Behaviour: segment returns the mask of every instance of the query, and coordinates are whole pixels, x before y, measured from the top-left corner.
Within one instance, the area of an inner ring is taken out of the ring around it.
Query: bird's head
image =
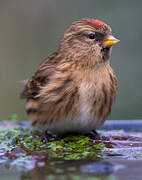
[[[64,35],[60,43],[60,50],[64,52],[69,54],[75,58],[73,59],[79,59],[81,58],[85,60],[86,59],[95,61],[97,61],[93,63],[101,62],[105,62],[109,60],[110,58],[112,45],[120,41],[113,36],[112,35],[111,28],[106,24],[103,22],[99,20],[93,19],[81,19],[74,22],[73,23],[67,30]]]

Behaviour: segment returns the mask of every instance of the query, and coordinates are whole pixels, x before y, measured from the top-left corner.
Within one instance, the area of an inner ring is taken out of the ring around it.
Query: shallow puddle
[[[9,179],[18,180],[40,180],[45,179],[52,180],[56,179],[58,180],[62,179],[81,180],[99,180],[104,179],[108,180],[121,179],[142,179],[142,173],[141,169],[142,165],[142,133],[138,132],[125,132],[121,130],[114,131],[103,130],[99,131],[99,135],[92,139],[86,136],[70,136],[60,140],[48,143],[42,143],[40,134],[37,132],[30,132],[30,126],[28,122],[20,123],[21,124],[5,122],[0,124],[0,180],[5,180]]]

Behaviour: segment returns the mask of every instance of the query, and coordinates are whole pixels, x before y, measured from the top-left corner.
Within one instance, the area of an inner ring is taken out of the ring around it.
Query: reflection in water
[[[108,162],[97,162],[93,163],[89,163],[86,165],[82,165],[80,168],[81,172],[84,173],[99,175],[107,175],[111,174],[114,170],[114,167],[112,163]]]
[[[43,167],[37,167],[27,173],[22,175],[21,178],[23,180],[46,180],[44,179],[53,180],[62,180],[66,179],[73,180],[88,180],[92,179],[101,180],[101,179],[110,180],[114,179],[114,176],[111,174],[114,173],[115,165],[111,163],[106,161],[104,163],[103,161],[98,163],[99,162],[87,161],[67,161],[63,162],[55,161],[56,162],[48,163]]]

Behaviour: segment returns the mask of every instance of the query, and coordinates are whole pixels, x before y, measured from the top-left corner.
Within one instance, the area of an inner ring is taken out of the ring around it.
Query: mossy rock
[[[22,149],[24,150],[26,154],[30,154],[41,153],[45,155],[50,158],[58,158],[66,160],[72,160],[85,159],[91,157],[95,158],[96,159],[101,157],[101,151],[104,147],[103,143],[99,143],[92,139],[86,136],[71,136],[71,135],[59,140],[57,140],[50,142],[45,143],[41,141],[42,137],[42,134],[38,131],[36,130],[34,131],[28,128],[24,129],[20,128],[14,128],[6,129],[0,128],[0,150],[8,153],[11,154],[11,152],[16,151],[15,149],[20,148],[23,153]]]

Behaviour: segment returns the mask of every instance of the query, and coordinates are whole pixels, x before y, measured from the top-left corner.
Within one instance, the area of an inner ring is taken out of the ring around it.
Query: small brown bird
[[[111,35],[111,28],[102,21],[93,19],[81,19],[76,21],[68,28],[60,42],[58,50],[43,61],[34,75],[28,80],[22,93],[21,94],[21,98],[27,98],[26,111],[31,121],[32,121],[32,125],[40,128],[47,129],[56,134],[63,134],[72,132],[83,133],[88,133],[101,127],[111,110],[112,103],[114,102],[117,90],[117,79],[110,65],[110,60],[112,45],[120,41]]]

